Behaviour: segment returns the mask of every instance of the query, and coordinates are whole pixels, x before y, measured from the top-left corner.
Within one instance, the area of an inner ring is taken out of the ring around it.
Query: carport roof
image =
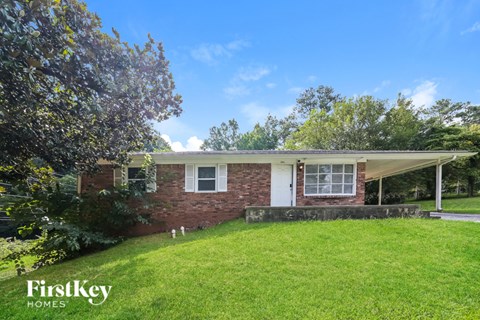
[[[229,163],[258,163],[281,162],[289,163],[296,162],[310,162],[330,160],[347,160],[366,163],[366,181],[370,181],[428,167],[447,162],[464,157],[469,157],[475,155],[475,152],[462,151],[408,151],[386,150],[271,150],[243,150],[239,151],[195,151],[150,153],[157,163],[186,163],[200,161],[210,161]],[[131,154],[133,159],[138,159],[146,153],[140,152]]]

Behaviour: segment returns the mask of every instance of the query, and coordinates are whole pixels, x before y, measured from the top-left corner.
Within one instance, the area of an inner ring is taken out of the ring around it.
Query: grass
[[[8,262],[10,263],[0,265],[0,281],[11,278],[17,275],[14,262]],[[33,265],[35,261],[35,257],[33,256],[28,256],[23,259],[23,260],[25,264],[27,271],[32,270],[31,266]]]
[[[480,196],[466,198],[468,197],[450,197],[442,199],[442,203],[443,211],[449,213],[467,213],[480,214]],[[412,200],[406,202],[412,204],[417,204],[421,205],[421,209],[425,211],[436,211],[435,200],[428,200],[416,201]]]
[[[164,234],[131,239],[109,250],[38,270],[27,275],[0,281],[0,319],[262,319],[463,319],[480,319],[480,224],[465,222],[419,219],[388,219],[384,220],[355,220],[248,225],[238,220],[171,240]],[[107,300],[102,306],[91,306],[84,298],[66,298],[66,308],[27,308],[26,279],[45,280],[50,284],[87,279],[92,284],[114,286]]]

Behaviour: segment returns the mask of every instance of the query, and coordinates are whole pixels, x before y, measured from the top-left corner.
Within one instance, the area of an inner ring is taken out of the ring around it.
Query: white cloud
[[[247,82],[252,81],[257,81],[259,80],[270,73],[271,71],[269,68],[261,66],[259,67],[255,67],[250,66],[250,67],[241,67],[235,77],[237,79],[241,81]]]
[[[387,87],[391,84],[391,81],[389,80],[386,80],[382,81],[380,85],[374,88],[373,92],[376,93]]]
[[[251,91],[247,86],[246,83],[253,82],[257,81],[271,73],[271,69],[265,66],[248,66],[239,68],[238,70],[230,81],[229,87],[224,88],[224,93],[230,98],[249,95]]]
[[[250,94],[250,89],[245,86],[246,85],[238,84],[232,84],[231,86],[224,88],[224,92],[228,97],[232,98],[234,97],[245,96],[249,94]]]
[[[237,51],[250,46],[250,44],[248,41],[242,40],[236,40],[227,44],[226,47],[228,50]]]
[[[246,104],[241,107],[241,112],[245,115],[249,122],[249,123],[253,125],[257,123],[262,123],[266,118],[270,114],[277,117],[282,118],[288,115],[293,111],[294,105],[285,106],[281,107],[271,108],[264,106],[256,102],[253,102]]]
[[[435,96],[437,93],[437,88],[438,84],[432,81],[426,80],[421,83],[412,91],[410,90],[411,94],[410,98],[412,99],[413,104],[417,107],[421,107],[423,106],[428,107],[432,106],[435,101]]]
[[[301,87],[292,87],[287,90],[287,93],[291,94],[295,94],[297,95],[301,93],[304,89]]]
[[[275,83],[269,82],[271,83],[267,83],[266,86],[267,88],[272,89],[276,87],[278,85]]]
[[[462,35],[469,33],[480,31],[480,21],[478,21],[474,23],[471,27],[467,29],[462,31],[461,34]]]
[[[228,58],[232,56],[234,52],[242,49],[249,46],[249,42],[242,40],[236,40],[226,44],[210,43],[203,43],[198,46],[190,51],[191,56],[196,60],[209,65],[215,65],[219,63],[220,59],[224,58]]]
[[[401,92],[402,95],[407,97],[411,95],[412,94],[412,90],[408,88],[404,88],[406,89],[402,89]]]
[[[308,76],[307,81],[310,82],[314,82],[319,78],[315,77],[317,76],[312,75]]]
[[[171,137],[165,134],[160,135],[164,140],[168,142],[172,148],[172,150],[177,152],[182,151],[199,151],[201,146],[204,142],[196,136],[191,136],[193,137],[188,138],[187,142],[185,146],[183,146],[182,142],[176,141],[172,142]]]

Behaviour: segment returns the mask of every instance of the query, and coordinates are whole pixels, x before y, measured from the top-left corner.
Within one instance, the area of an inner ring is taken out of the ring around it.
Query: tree
[[[226,151],[237,150],[237,145],[240,138],[239,129],[239,125],[235,119],[232,119],[227,122],[229,123],[222,122],[222,124],[218,127],[215,126],[210,128],[210,134],[209,138],[205,139],[201,147],[202,150],[211,150]]]
[[[149,140],[145,141],[142,151],[149,152],[169,152],[173,151],[169,143],[158,134],[155,134],[151,140]]]
[[[291,116],[280,120],[269,114],[266,119],[264,126],[257,123],[252,131],[242,134],[238,142],[237,147],[238,150],[275,150],[284,145],[287,138],[290,134],[295,125]]]
[[[480,124],[474,124],[466,126],[447,126],[435,127],[431,129],[427,138],[426,147],[427,149],[436,150],[466,150],[476,152],[480,152]],[[474,196],[476,184],[480,176],[480,156],[478,155],[452,163],[451,166],[455,170],[451,174],[455,180],[465,179],[467,186],[467,196]]]
[[[462,116],[469,107],[471,102],[454,102],[450,99],[441,99],[436,101],[434,105],[424,111],[428,118],[428,122],[432,125],[436,126],[441,125],[451,125],[459,122]]]
[[[415,111],[412,101],[399,94],[395,105],[385,113],[385,117],[382,121],[382,139],[379,144],[380,149],[389,150],[413,150],[418,149],[418,145],[415,145],[416,139],[422,126],[422,122],[420,119],[419,111]]]
[[[223,123],[218,127],[215,126],[210,128],[210,136],[206,139],[201,147],[204,150],[216,150],[220,151],[237,150],[275,150],[283,146],[286,140],[291,134],[296,125],[293,115],[288,116],[282,119],[278,119],[270,114],[266,118],[264,125],[257,123],[252,130],[243,134],[239,132],[239,125],[235,119],[229,120],[228,123]]]
[[[460,113],[460,115],[462,119],[462,123],[470,125],[473,124],[479,124],[480,122],[480,105],[474,105],[468,104]]]
[[[143,48],[136,45],[132,47],[121,41],[118,33],[114,29],[115,38],[100,31],[101,21],[96,15],[88,11],[84,3],[73,0],[50,1],[46,0],[4,0],[0,12],[0,130],[3,136],[0,140],[0,167],[3,174],[0,179],[10,179],[14,176],[25,177],[32,173],[31,159],[36,158],[56,170],[77,169],[93,171],[99,158],[125,163],[128,159],[127,153],[140,149],[145,141],[151,139],[153,131],[148,121],[154,120],[161,121],[181,113],[181,96],[174,94],[175,87],[172,75],[168,69],[169,62],[165,58],[162,44],[154,41],[150,36]]]
[[[386,101],[376,99],[370,96],[365,96],[357,98],[352,98],[334,103],[331,113],[325,109],[317,110],[313,110],[308,119],[299,128],[287,142],[286,149],[315,149],[338,150],[369,150],[378,149],[381,139],[381,118],[385,114],[386,106]]]
[[[339,102],[344,100],[345,98],[340,95],[335,93],[335,91],[332,87],[320,85],[316,88],[309,88],[304,91],[297,100],[297,104],[294,111],[297,114],[303,118],[307,118],[313,110],[319,111],[324,110],[327,114],[331,111],[335,103]]]

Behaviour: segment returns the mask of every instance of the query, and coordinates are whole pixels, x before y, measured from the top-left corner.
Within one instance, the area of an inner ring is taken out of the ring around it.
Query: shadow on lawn
[[[131,238],[120,244],[106,250],[90,254],[30,272],[21,277],[13,277],[0,279],[0,283],[10,280],[19,279],[23,280],[45,276],[47,274],[49,279],[53,275],[60,276],[57,278],[73,277],[78,277],[83,274],[90,273],[94,270],[103,273],[108,270],[113,270],[124,267],[132,268],[132,263],[137,263],[141,260],[140,256],[147,254],[153,251],[205,239],[220,238],[236,233],[251,232],[261,229],[272,227],[273,223],[266,223],[246,224],[242,218],[231,221],[220,224],[207,229],[189,232],[185,236],[179,235],[173,240],[168,233],[153,234],[146,236]]]

